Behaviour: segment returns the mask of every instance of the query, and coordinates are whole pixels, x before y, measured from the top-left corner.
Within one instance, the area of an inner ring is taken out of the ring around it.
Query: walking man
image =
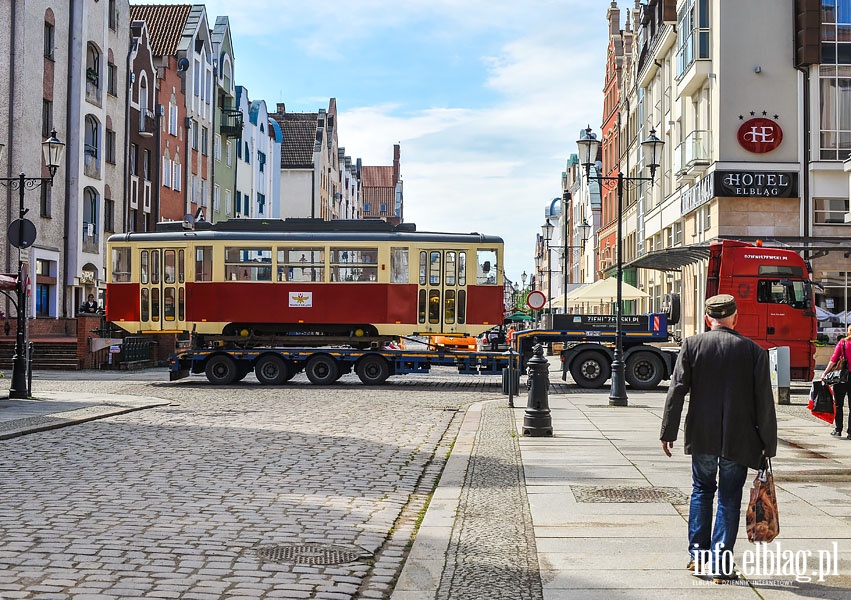
[[[735,331],[738,316],[735,298],[722,293],[707,299],[705,304],[706,322],[711,330],[685,339],[680,350],[665,403],[660,438],[663,451],[669,458],[678,432],[685,395],[690,394],[689,407],[686,419],[684,451],[692,457],[693,490],[690,502],[688,529],[689,568],[696,574],[711,574],[715,583],[724,583],[738,578],[733,562],[733,550],[740,521],[740,505],[748,468],[758,469],[763,456],[774,457],[777,444],[777,429],[767,352],[754,342]],[[715,491],[719,492],[714,527],[712,521]]]

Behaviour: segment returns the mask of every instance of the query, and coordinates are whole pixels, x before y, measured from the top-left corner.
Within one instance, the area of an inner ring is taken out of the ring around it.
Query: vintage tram
[[[322,336],[352,338],[397,338],[410,335],[476,335],[502,322],[504,313],[502,264],[504,247],[502,238],[479,234],[419,232],[413,224],[393,226],[383,221],[324,221],[313,219],[262,220],[241,219],[212,224],[161,223],[155,232],[115,234],[107,240],[109,263],[105,308],[107,321],[130,333],[172,333],[193,332],[200,335],[258,339],[285,336]]]

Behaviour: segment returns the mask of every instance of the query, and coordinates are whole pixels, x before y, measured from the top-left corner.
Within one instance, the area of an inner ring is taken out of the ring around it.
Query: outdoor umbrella
[[[617,298],[617,279],[612,277],[605,279],[599,280],[574,292],[568,299],[569,304],[573,305],[577,305],[585,303],[591,304],[605,302],[614,302]],[[625,282],[622,282],[622,300],[635,300],[649,297],[648,294]]]

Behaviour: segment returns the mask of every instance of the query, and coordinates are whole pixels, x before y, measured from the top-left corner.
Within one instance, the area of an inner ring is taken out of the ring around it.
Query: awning
[[[516,312],[508,316],[504,319],[507,321],[517,322],[524,321],[529,321],[533,320],[531,316],[522,312]]]
[[[709,245],[698,244],[689,246],[668,248],[647,253],[625,264],[623,268],[641,268],[668,271],[678,270],[686,265],[709,259],[710,250]]]
[[[0,290],[13,290],[17,289],[17,274],[0,274]]]

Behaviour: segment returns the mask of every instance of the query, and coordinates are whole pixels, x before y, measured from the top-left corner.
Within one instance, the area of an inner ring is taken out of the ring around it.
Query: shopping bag
[[[764,458],[762,467],[758,471],[751,490],[749,503],[746,514],[746,528],[748,539],[751,543],[763,542],[767,544],[776,538],[780,530],[778,509],[773,476],[770,459]]]
[[[814,416],[833,425],[835,418],[835,407],[833,391],[827,383],[815,379],[812,384],[809,397],[808,408]]]

